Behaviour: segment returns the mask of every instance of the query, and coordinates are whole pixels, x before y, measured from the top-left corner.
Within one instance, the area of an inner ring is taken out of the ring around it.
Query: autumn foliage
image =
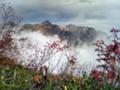
[[[44,65],[41,64],[43,64],[51,59],[52,56],[54,55],[53,52],[55,53],[64,51],[65,49],[69,49],[70,47],[66,45],[61,45],[62,41],[56,41],[51,43],[47,43],[46,47],[42,50],[40,49],[36,49],[37,51],[41,53],[42,56],[37,57],[39,61],[40,60],[38,64],[39,70],[28,68],[31,66],[33,66],[33,68],[37,68],[35,66],[36,62],[31,59],[31,62],[26,66],[19,65],[15,60],[15,57],[14,59],[10,59],[10,57],[5,57],[4,51],[8,49],[8,48],[13,49],[15,48],[12,46],[11,48],[12,41],[12,37],[8,34],[4,34],[7,36],[5,36],[0,40],[1,44],[0,51],[1,49],[0,64],[0,68],[1,72],[0,73],[1,77],[0,78],[0,82],[2,86],[0,86],[1,89],[19,89],[21,88],[23,90],[27,89],[31,89],[54,90],[52,89],[59,90],[102,90],[119,90],[120,78],[119,64],[120,62],[120,47],[119,38],[118,36],[119,30],[113,29],[111,31],[112,35],[113,33],[113,37],[111,40],[110,44],[105,43],[105,41],[101,40],[99,40],[95,43],[93,44],[97,47],[95,50],[98,54],[97,53],[98,56],[97,61],[101,63],[94,69],[91,72],[89,76],[86,72],[84,72],[79,76],[74,76],[72,70],[73,72],[72,68],[75,64],[76,62],[76,58],[72,55],[66,55],[67,60],[68,60],[62,73],[58,74],[52,74],[48,72],[49,67]],[[70,68],[70,73],[66,73]],[[16,50],[18,49],[16,48],[14,49]]]
[[[95,43],[94,44],[97,48],[94,50],[98,53],[97,56],[98,56],[97,61],[101,63],[101,64],[97,66],[97,69],[96,69],[91,72],[91,76],[103,82],[107,82],[112,84],[113,85],[119,85],[120,83],[120,41],[119,34],[120,30],[118,30],[114,28],[109,32],[111,32],[113,36],[112,37],[110,44],[106,44],[103,40],[99,40]]]

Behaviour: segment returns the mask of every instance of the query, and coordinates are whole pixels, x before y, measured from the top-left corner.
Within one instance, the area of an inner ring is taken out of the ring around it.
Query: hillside
[[[47,20],[39,24],[24,24],[22,28],[24,30],[40,31],[45,35],[50,35],[50,36],[54,35],[58,35],[60,39],[67,40],[67,41],[69,45],[78,46],[84,44],[90,44],[95,40],[98,35],[98,30],[97,32],[94,28],[85,26],[78,26],[70,24],[65,26],[61,26],[54,24],[53,24],[49,21]]]

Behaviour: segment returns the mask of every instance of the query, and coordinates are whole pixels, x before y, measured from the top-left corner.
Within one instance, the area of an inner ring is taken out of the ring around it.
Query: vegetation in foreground
[[[91,76],[89,76],[85,73],[83,73],[83,76],[79,77],[74,76],[70,75],[57,75],[47,74],[45,77],[40,71],[36,72],[28,69],[23,67],[24,66],[16,65],[15,65],[13,60],[9,61],[9,59],[5,57],[1,56],[2,57],[0,58],[5,60],[0,60],[1,61],[0,68],[0,90],[119,90],[120,87],[116,87],[116,86],[110,83],[103,83],[97,80]]]
[[[12,38],[11,38],[8,33],[1,41],[0,39],[0,51],[1,49],[0,56],[0,90],[119,90],[120,88],[120,70],[119,66],[120,60],[120,45],[119,41],[120,39],[118,36],[118,32],[119,34],[120,30],[112,29],[111,31],[113,34],[113,36],[111,44],[107,45],[103,40],[100,40],[93,44],[97,47],[94,51],[98,52],[98,59],[96,59],[100,62],[104,62],[101,66],[101,64],[97,66],[95,70],[91,71],[90,75],[89,75],[84,72],[79,76],[74,76],[72,73],[68,74],[64,72],[64,73],[56,75],[48,73],[48,68],[45,66],[39,67],[40,69],[38,70],[30,61],[30,64],[26,66],[23,66],[15,61],[15,58],[11,59],[5,56],[4,53],[6,49],[6,48],[13,49],[14,49],[11,45]],[[68,57],[68,64],[65,69],[66,72],[70,66],[71,68],[75,63],[76,60],[73,55],[72,57]],[[52,50],[56,50],[56,48],[61,50],[65,49],[64,47],[60,48],[58,42],[50,44],[48,49],[48,51],[50,47]],[[33,66],[30,70],[29,66]],[[47,56],[49,54],[46,54],[46,58]]]

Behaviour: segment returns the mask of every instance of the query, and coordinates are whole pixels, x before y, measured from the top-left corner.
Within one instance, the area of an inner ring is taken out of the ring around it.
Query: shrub
[[[102,64],[98,65],[96,70],[95,70],[91,72],[91,76],[102,82],[104,83],[102,84],[108,83],[115,86],[116,84],[118,88],[119,84],[120,86],[120,67],[119,69],[120,63],[120,41],[119,34],[120,30],[114,29],[114,27],[111,31],[111,32],[113,36],[111,37],[113,37],[111,42],[110,44],[106,44],[103,40],[99,40],[95,43],[93,44],[96,45],[97,48],[95,50],[98,54],[97,53],[98,57],[97,61],[102,62]]]

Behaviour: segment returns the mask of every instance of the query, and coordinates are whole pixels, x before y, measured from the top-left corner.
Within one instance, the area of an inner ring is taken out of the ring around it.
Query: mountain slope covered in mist
[[[85,26],[78,26],[70,24],[65,26],[61,26],[54,24],[53,24],[49,21],[47,20],[39,24],[27,24],[23,25],[22,29],[27,30],[37,31],[41,31],[44,35],[52,35],[50,36],[54,35],[58,35],[59,38],[64,40],[68,40],[67,41],[69,45],[78,46],[84,44],[91,44],[96,38],[98,34],[98,30],[97,32],[94,28]]]

